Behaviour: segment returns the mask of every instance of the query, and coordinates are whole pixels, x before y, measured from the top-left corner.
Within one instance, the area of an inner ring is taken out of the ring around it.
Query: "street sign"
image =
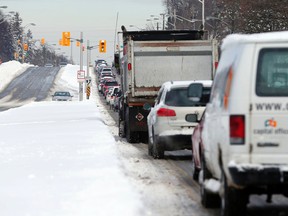
[[[78,82],[84,82],[85,80],[85,70],[78,70],[77,72],[77,76]]]

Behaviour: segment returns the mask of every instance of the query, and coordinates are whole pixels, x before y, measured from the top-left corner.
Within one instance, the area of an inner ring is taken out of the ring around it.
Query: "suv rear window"
[[[172,89],[168,92],[167,92],[165,100],[165,104],[169,106],[177,106],[181,107],[196,106],[206,106],[206,105],[209,101],[211,90],[211,88],[205,87],[204,87],[202,92],[202,96],[200,101],[198,102],[194,102],[190,100],[188,96],[188,92],[187,88],[178,88]]]
[[[288,90],[287,92],[288,84],[288,48],[267,48],[261,50],[259,56],[257,72],[256,89],[256,94],[259,96],[288,96]]]

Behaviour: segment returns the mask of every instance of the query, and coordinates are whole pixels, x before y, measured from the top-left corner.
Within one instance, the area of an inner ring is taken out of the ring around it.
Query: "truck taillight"
[[[157,112],[157,116],[162,117],[171,117],[176,116],[176,112],[174,110],[165,108],[160,108]]]
[[[128,63],[128,70],[131,71],[132,69],[132,64],[130,63]]]
[[[245,142],[245,116],[243,115],[231,115],[230,118],[230,144],[244,144]]]

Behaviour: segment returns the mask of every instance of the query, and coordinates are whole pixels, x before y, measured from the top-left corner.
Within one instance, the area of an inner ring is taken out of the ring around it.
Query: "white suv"
[[[164,83],[160,89],[153,108],[151,110],[147,118],[149,139],[148,140],[148,154],[153,156],[156,159],[160,159],[164,157],[164,152],[169,151],[187,149],[191,149],[191,134],[201,118],[206,105],[209,99],[212,84],[212,80],[207,80],[203,81],[173,81]],[[195,102],[189,99],[187,91],[189,85],[196,82],[204,84],[203,98],[199,101]]]
[[[205,118],[203,128],[202,139],[204,147],[204,154],[202,158],[202,169],[200,175],[202,205],[210,207],[221,200],[223,216],[245,215],[250,194],[267,194],[267,200],[271,202],[272,194],[278,193],[288,196],[288,76],[288,32],[278,32],[276,33],[266,33],[250,35],[231,35],[223,40],[221,57],[212,88],[210,100],[206,107]],[[218,183],[219,188],[208,187],[214,183]],[[210,193],[213,190],[221,196]]]

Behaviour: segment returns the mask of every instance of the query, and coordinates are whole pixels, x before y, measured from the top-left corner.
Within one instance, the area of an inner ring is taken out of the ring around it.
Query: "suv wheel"
[[[153,155],[153,140],[150,139],[152,139],[148,133],[148,155],[151,156]]]
[[[163,159],[164,157],[164,149],[163,145],[159,142],[159,138],[157,136],[153,135],[153,144],[152,148],[153,158],[156,159]]]

